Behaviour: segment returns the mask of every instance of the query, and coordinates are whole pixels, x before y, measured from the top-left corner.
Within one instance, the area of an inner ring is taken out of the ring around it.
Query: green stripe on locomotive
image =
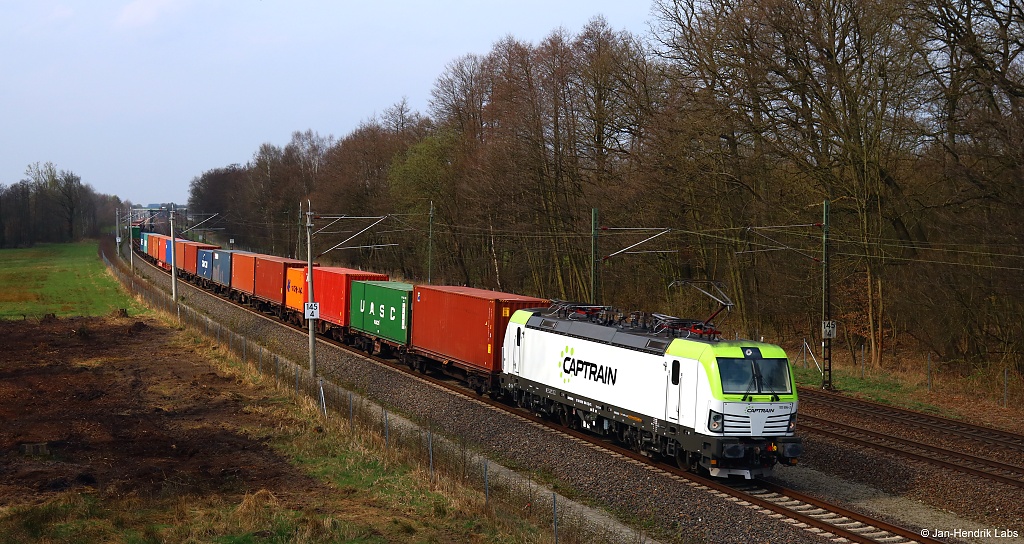
[[[702,365],[708,378],[713,398],[722,401],[740,401],[744,395],[740,394],[724,394],[718,364],[718,358],[727,358],[744,359],[743,348],[757,348],[765,359],[788,359],[784,350],[779,346],[760,342],[739,340],[712,342],[675,338],[666,350],[666,356],[695,360]],[[789,364],[790,394],[779,394],[779,402],[797,401],[796,379]],[[768,395],[757,393],[755,401],[767,400]]]

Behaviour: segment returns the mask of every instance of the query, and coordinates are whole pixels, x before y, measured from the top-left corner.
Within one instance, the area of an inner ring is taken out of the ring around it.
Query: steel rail
[[[1024,468],[988,459],[912,441],[873,431],[807,415],[801,414],[797,423],[798,428],[881,451],[891,453],[992,480],[1014,486],[1024,488]],[[961,464],[922,453],[913,452],[906,448],[913,448],[936,455],[952,458],[961,459]],[[903,447],[887,445],[883,441]],[[996,469],[1002,473],[992,472]],[[987,467],[991,470],[976,467]],[[970,463],[973,467],[962,463]]]
[[[848,410],[874,415],[881,415],[891,419],[915,425],[920,425],[944,432],[1024,452],[1024,435],[991,427],[983,426],[883,404],[863,399],[846,396],[836,393],[825,392],[818,389],[800,387],[799,394],[801,402],[808,402],[812,404],[823,404]]]

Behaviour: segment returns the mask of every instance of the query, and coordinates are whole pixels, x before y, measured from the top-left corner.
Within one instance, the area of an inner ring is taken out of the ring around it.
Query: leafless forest
[[[191,183],[190,211],[220,214],[214,222],[241,247],[305,257],[302,203],[324,216],[387,217],[345,246],[391,245],[330,251],[317,260],[382,270],[410,280],[454,283],[697,317],[709,316],[714,302],[677,280],[717,280],[737,305],[722,325],[748,335],[816,339],[822,314],[822,202],[829,199],[833,312],[842,350],[866,345],[870,364],[882,368],[903,350],[925,351],[965,366],[1010,361],[1021,369],[1024,260],[1020,243],[1024,202],[1024,13],[1018,0],[841,1],[763,0],[656,0],[649,35],[617,32],[599,17],[580,30],[557,29],[535,45],[505,36],[489,52],[456,58],[437,76],[428,113],[415,112],[401,102],[341,138],[297,131],[287,145],[263,144],[247,162],[200,173]],[[370,219],[341,219],[313,239],[314,253],[323,252],[370,224]],[[591,288],[592,211],[599,212],[598,288]]]

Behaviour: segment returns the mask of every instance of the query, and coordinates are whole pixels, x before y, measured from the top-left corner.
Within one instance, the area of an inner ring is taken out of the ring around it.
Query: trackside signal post
[[[315,302],[313,283],[313,261],[311,241],[312,219],[311,204],[308,202],[306,230],[307,238],[307,291],[308,295],[304,313],[308,323],[309,341],[309,368],[311,377],[316,377],[317,373],[315,354],[315,320],[319,318],[319,305]]]

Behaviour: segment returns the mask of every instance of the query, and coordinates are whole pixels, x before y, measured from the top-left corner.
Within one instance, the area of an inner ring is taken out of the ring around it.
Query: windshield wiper
[[[771,387],[770,382],[766,382],[763,375],[760,371],[760,366],[756,361],[754,365],[756,374],[760,379],[762,387],[766,387],[772,394],[771,401],[776,402],[780,400],[778,393]]]
[[[753,400],[752,388],[756,386],[756,381],[757,377],[756,366],[752,364],[751,369],[751,379],[746,390],[746,391],[741,399],[741,402],[746,402],[748,399]]]

